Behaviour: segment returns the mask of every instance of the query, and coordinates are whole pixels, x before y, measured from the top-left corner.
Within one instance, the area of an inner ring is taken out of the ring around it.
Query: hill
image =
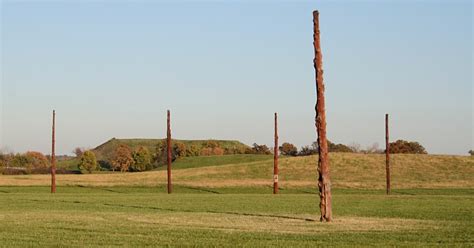
[[[156,151],[158,145],[167,139],[119,139],[113,138],[93,149],[94,154],[95,153],[98,160],[109,160],[115,150],[120,144],[124,144],[128,146],[133,150],[141,146],[148,148],[152,152]],[[238,141],[228,140],[211,140],[218,144],[222,149],[242,149],[244,150],[250,147]],[[204,143],[210,140],[178,140],[174,139],[171,141],[175,142],[178,141],[184,143],[188,147],[193,145],[200,149],[202,148]]]

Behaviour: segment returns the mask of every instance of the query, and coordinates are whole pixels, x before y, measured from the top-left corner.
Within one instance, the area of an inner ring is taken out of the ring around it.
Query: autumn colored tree
[[[83,152],[80,158],[80,161],[78,166],[81,171],[86,171],[90,173],[93,171],[95,171],[97,168],[97,162],[95,154],[92,151],[88,150]]]
[[[144,171],[148,169],[151,169],[151,165],[152,157],[150,152],[146,147],[140,146],[137,150],[132,153],[132,155],[134,162],[130,167],[130,171]]]
[[[125,144],[121,144],[116,149],[111,162],[112,167],[112,171],[119,170],[122,172],[124,172],[128,170],[130,165],[132,165],[134,161],[131,152],[130,148],[126,145]]]
[[[219,143],[213,140],[208,140],[203,143],[203,147],[208,148],[214,148],[219,147]]]
[[[279,147],[279,149],[282,155],[291,156],[296,156],[298,153],[297,147],[290,143],[286,142]]]
[[[427,154],[426,150],[425,149],[422,145],[417,142],[411,142],[403,140],[398,140],[389,144],[390,149],[389,150],[390,153],[400,153],[419,154]]]
[[[214,155],[219,156],[224,155],[224,149],[220,148],[221,147],[218,147],[214,148],[212,152],[213,154]]]
[[[188,152],[187,146],[182,142],[176,141],[177,140],[172,140],[172,150],[171,148],[172,161],[174,161],[179,157],[183,157],[187,156]],[[155,160],[156,158],[157,163],[165,163],[167,159],[167,144],[166,140],[162,140],[158,145],[156,149]],[[192,150],[193,154],[195,155],[196,151]],[[198,156],[199,154],[199,149],[197,149],[197,153]]]
[[[204,147],[206,148],[202,148],[200,152],[200,155],[203,156],[211,156],[212,154],[212,148],[210,148]]]
[[[28,151],[25,155],[28,161],[28,165],[32,167],[33,168],[48,168],[49,166],[49,162],[47,158],[42,153],[34,151]]]
[[[175,155],[175,157],[185,157],[187,154],[187,148],[185,144],[181,142],[177,141],[176,140],[173,144],[173,149],[172,151]]]
[[[186,152],[186,156],[199,156],[200,154],[200,150],[198,146],[194,144],[193,144],[188,147],[187,146]]]
[[[200,155],[204,156],[219,155],[223,155],[224,153],[224,149],[221,148],[218,142],[217,142],[213,140],[208,140],[203,143],[203,147],[200,152]]]

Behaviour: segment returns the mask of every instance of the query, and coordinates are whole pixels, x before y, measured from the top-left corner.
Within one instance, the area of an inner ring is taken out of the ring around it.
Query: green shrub
[[[93,171],[97,170],[97,162],[95,154],[91,151],[88,150],[88,151],[83,152],[80,158],[80,161],[78,166],[81,171],[86,171],[90,173]]]

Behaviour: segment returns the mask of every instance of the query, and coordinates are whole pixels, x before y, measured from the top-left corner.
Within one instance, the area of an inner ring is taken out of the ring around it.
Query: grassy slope
[[[335,191],[333,197],[335,220],[331,224],[315,222],[318,215],[317,196],[313,194],[285,194],[281,195],[261,194],[159,194],[151,188],[123,188],[117,187],[109,189],[70,187],[54,195],[48,194],[48,187],[0,187],[0,245],[5,247],[26,246],[44,247],[55,246],[83,247],[88,246],[126,246],[130,247],[149,246],[240,246],[257,247],[268,246],[291,247],[313,247],[319,245],[343,247],[366,246],[472,246],[474,242],[474,216],[472,207],[474,202],[472,191],[438,190],[436,195],[427,194],[414,190],[407,190],[405,195],[384,196],[382,191]]]
[[[238,154],[234,155],[212,156],[186,157],[177,159],[172,165],[172,168],[175,170],[183,169],[204,167],[215,166],[227,165],[232,164],[236,165],[237,164],[243,164],[256,162],[261,161],[267,161],[273,159],[273,155],[264,155],[242,154]],[[164,166],[158,169],[163,170],[167,168]]]
[[[270,156],[258,156],[254,157],[243,155],[235,156],[229,155],[221,157],[203,157],[189,158],[175,163],[176,168],[173,172],[173,180],[175,184],[193,187],[208,188],[247,187],[270,187],[272,183],[273,162]],[[392,155],[392,180],[394,189],[409,188],[474,188],[474,158],[465,156],[415,155],[400,155]],[[384,155],[373,155],[338,153],[331,153],[330,158],[332,183],[334,188],[353,188],[382,189],[385,184],[385,170]],[[120,185],[151,186],[166,184],[166,177],[165,170],[139,173],[118,173],[83,175],[57,175],[58,185],[75,185],[108,186]],[[296,187],[314,189],[316,177],[316,156],[280,159],[280,186],[284,189]],[[24,176],[0,176],[0,185],[49,185],[50,181],[49,175],[28,175]],[[214,166],[198,167],[204,165],[220,165]],[[195,168],[182,169],[188,167],[197,167]]]

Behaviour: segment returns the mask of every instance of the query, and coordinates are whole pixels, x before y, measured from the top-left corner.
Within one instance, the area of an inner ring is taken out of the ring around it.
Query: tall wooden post
[[[316,113],[315,123],[318,135],[318,147],[319,145],[318,154],[319,152],[318,161],[318,171],[319,175],[318,179],[318,183],[320,199],[320,208],[321,214],[320,221],[330,222],[332,220],[331,187],[329,172],[329,168],[328,147],[326,135],[326,124],[324,88],[322,62],[322,56],[320,44],[319,15],[318,11],[313,11],[314,37],[314,43],[315,56],[314,61],[317,94]]]
[[[170,112],[168,109],[167,114],[167,181],[168,179],[167,186],[168,194],[171,194],[172,192],[171,172],[171,165],[172,159],[171,148],[172,150],[171,143],[171,136],[170,117]]]
[[[51,162],[51,193],[55,193],[56,191],[56,168],[55,149],[55,110],[53,110],[52,127],[52,143]]]
[[[277,116],[277,113],[275,113],[274,116],[274,166],[273,185],[273,194],[277,194],[278,192],[278,159],[279,155],[278,138]]]
[[[387,113],[385,116],[385,140],[386,150],[385,148],[386,156],[386,193],[387,195],[390,194],[391,189],[390,174],[390,157],[389,153],[390,153],[389,133],[389,126],[388,122],[389,120],[389,116]]]

